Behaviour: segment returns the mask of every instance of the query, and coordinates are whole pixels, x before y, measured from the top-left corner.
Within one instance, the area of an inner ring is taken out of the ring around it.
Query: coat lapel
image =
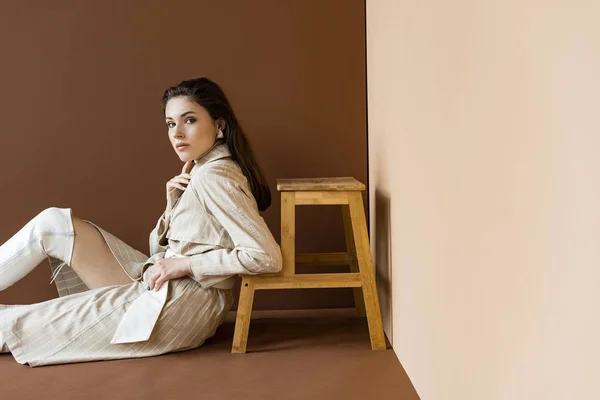
[[[222,140],[218,140],[213,147],[206,152],[202,155],[194,160],[194,168],[198,168],[207,163],[213,161],[217,160],[222,158],[231,157],[231,153],[226,143]]]

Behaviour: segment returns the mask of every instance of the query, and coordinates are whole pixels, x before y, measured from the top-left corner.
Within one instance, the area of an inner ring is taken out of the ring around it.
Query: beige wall
[[[398,356],[423,400],[600,399],[597,381],[600,350],[600,162],[600,3],[596,1],[409,1],[367,0],[367,48],[371,227],[387,330]]]

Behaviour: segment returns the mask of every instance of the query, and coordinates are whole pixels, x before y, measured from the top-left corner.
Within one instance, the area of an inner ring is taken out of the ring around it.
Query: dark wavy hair
[[[170,87],[165,90],[162,100],[163,114],[166,110],[166,104],[172,98],[184,96],[206,109],[213,120],[223,119],[227,125],[223,130],[224,140],[230,150],[233,160],[237,162],[248,181],[253,195],[260,211],[266,210],[271,205],[271,196],[270,189],[265,180],[260,168],[256,162],[248,140],[244,131],[238,121],[229,102],[221,88],[213,80],[203,77],[183,81],[176,86]]]

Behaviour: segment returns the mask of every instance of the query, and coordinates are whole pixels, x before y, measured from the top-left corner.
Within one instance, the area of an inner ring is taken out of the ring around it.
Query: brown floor
[[[247,354],[231,354],[230,350],[234,327],[232,316],[204,346],[194,350],[148,358],[91,362],[32,368],[18,363],[8,354],[0,354],[0,399],[58,399],[73,398],[98,399],[233,399],[381,399],[410,400],[419,398],[392,349],[377,352],[370,349],[366,319],[354,318],[354,310],[331,310],[282,312],[254,312],[250,330]]]

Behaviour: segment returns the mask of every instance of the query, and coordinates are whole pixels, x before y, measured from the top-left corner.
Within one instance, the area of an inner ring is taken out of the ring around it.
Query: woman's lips
[[[188,145],[180,145],[182,146],[177,146],[176,148],[177,150],[182,151],[188,148],[190,146]]]

